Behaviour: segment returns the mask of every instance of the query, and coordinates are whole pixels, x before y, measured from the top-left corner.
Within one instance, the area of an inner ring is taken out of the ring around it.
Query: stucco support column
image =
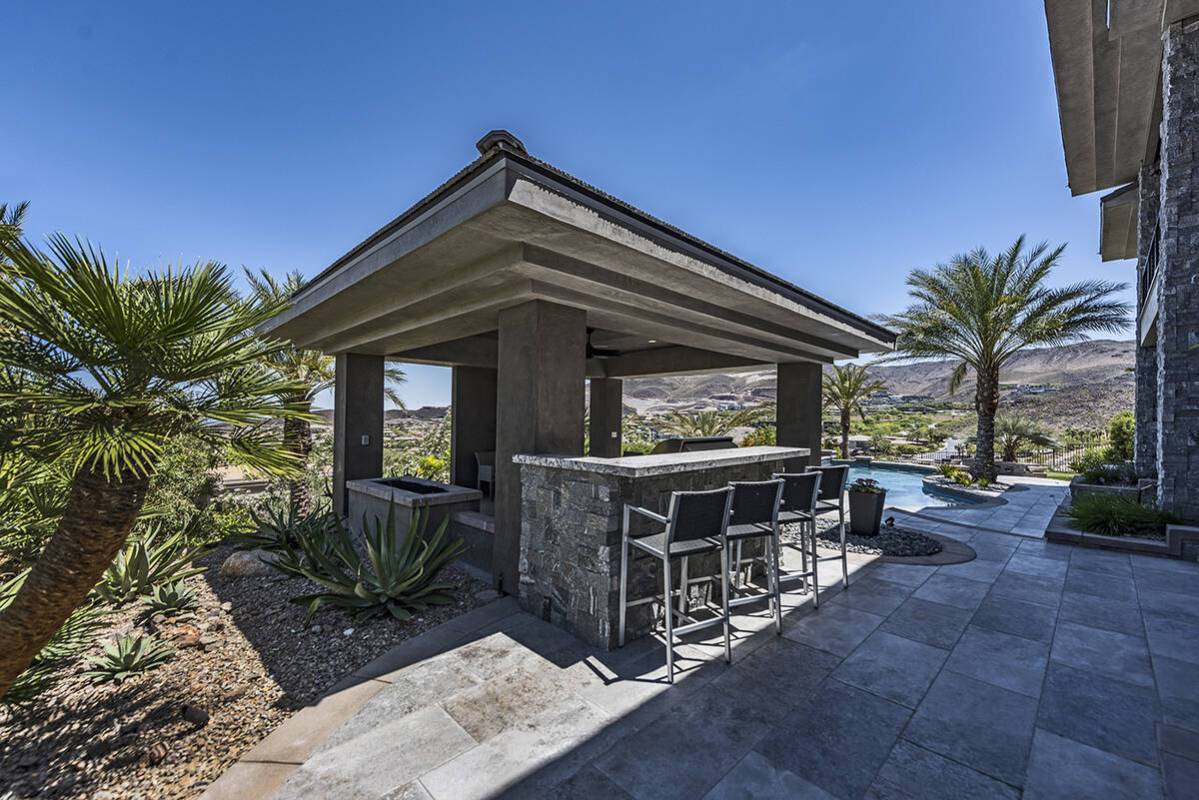
[[[621,426],[623,401],[622,381],[618,379],[604,378],[591,378],[590,383],[589,454],[596,457],[611,458],[620,457],[622,450]]]
[[[776,420],[777,442],[779,446],[805,447],[811,449],[808,465],[819,465],[821,453],[822,369],[821,364],[806,362],[779,364],[777,368],[777,411]],[[789,463],[788,469],[796,468]],[[799,462],[794,466],[803,466]]]
[[[382,356],[349,353],[337,355],[335,359],[333,491],[334,513],[344,517],[347,509],[346,482],[351,480],[381,477],[383,464],[384,381],[384,360]]]
[[[1158,505],[1188,519],[1199,519],[1199,305],[1199,16],[1169,26],[1163,40],[1161,153],[1161,231],[1158,268],[1161,273],[1161,290],[1157,330],[1158,406]]]
[[[515,454],[545,454],[582,455],[585,379],[586,314],[581,310],[538,300],[503,310],[499,315],[496,452],[495,537],[493,549],[493,573],[498,585],[507,593],[518,594],[521,532],[521,480],[519,467],[510,461]]]
[[[496,450],[497,369],[479,367],[454,366],[452,370],[451,405],[452,420],[451,437],[451,483],[476,489],[478,477],[476,453]]]
[[[1135,390],[1134,403],[1136,422],[1135,433],[1134,466],[1138,476],[1149,477],[1156,474],[1158,433],[1157,416],[1158,396],[1157,383],[1158,377],[1156,343],[1144,344],[1140,342],[1139,323],[1133,333],[1138,345],[1135,350]],[[1148,286],[1145,276],[1154,238],[1157,234],[1157,225],[1160,201],[1160,175],[1156,164],[1146,164],[1140,171],[1138,183],[1138,209],[1137,317],[1145,303]]]

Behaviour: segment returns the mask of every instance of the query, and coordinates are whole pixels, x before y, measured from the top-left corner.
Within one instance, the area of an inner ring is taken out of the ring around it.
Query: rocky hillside
[[[1031,350],[1018,355],[1003,372],[1004,403],[1057,428],[1076,427],[1096,427],[1113,414],[1132,407],[1134,346],[1132,341],[1094,340],[1057,347]],[[636,379],[625,382],[625,404],[643,414],[656,414],[671,408],[698,409],[749,405],[774,400],[775,384],[773,369],[738,373]],[[883,381],[892,395],[920,396],[920,402],[971,404],[972,373],[955,396],[949,396],[948,381],[956,362],[928,361],[872,367],[870,371]]]

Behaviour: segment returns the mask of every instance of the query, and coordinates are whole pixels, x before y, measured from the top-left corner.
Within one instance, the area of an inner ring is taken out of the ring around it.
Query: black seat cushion
[[[720,550],[721,545],[718,540],[707,538],[702,539],[692,539],[674,542],[670,550],[670,556],[685,556],[716,551]],[[666,535],[664,532],[630,540],[632,545],[659,557],[663,555],[666,544]]]
[[[779,513],[778,520],[780,524],[790,524],[809,521],[813,518],[809,513],[801,511],[793,511],[785,510]]]
[[[773,534],[772,527],[766,523],[745,523],[741,524],[729,524],[727,531],[727,536],[730,541],[759,537],[769,536]]]

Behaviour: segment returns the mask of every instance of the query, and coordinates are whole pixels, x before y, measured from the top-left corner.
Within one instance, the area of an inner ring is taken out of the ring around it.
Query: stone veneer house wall
[[[1158,505],[1189,519],[1199,519],[1199,0],[1046,0],[1045,4],[1070,190],[1077,195],[1119,186],[1101,199],[1101,253],[1104,260],[1136,259],[1137,313],[1135,464],[1139,475],[1156,478]]]

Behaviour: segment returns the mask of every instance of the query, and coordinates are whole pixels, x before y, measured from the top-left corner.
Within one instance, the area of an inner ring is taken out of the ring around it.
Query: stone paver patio
[[[1052,517],[1063,500],[1069,493],[1069,485],[1063,482],[1044,478],[1003,476],[1003,481],[1012,486],[1001,495],[1002,502],[973,505],[936,506],[918,510],[921,515],[936,520],[998,532],[1038,538],[1042,537]]]
[[[850,591],[829,585],[816,612],[805,595],[788,594],[783,637],[776,637],[765,609],[735,616],[734,664],[725,665],[717,637],[677,647],[683,672],[673,687],[664,682],[664,649],[647,638],[612,653],[589,650],[567,634],[502,599],[412,641],[360,671],[314,708],[303,710],[249,753],[209,789],[209,798],[431,798],[445,800],[490,797],[620,798],[1011,798],[1195,796],[1199,773],[1199,565],[1062,545],[912,518],[903,521],[969,543],[979,554],[973,562],[941,567],[878,563],[855,556]]]

